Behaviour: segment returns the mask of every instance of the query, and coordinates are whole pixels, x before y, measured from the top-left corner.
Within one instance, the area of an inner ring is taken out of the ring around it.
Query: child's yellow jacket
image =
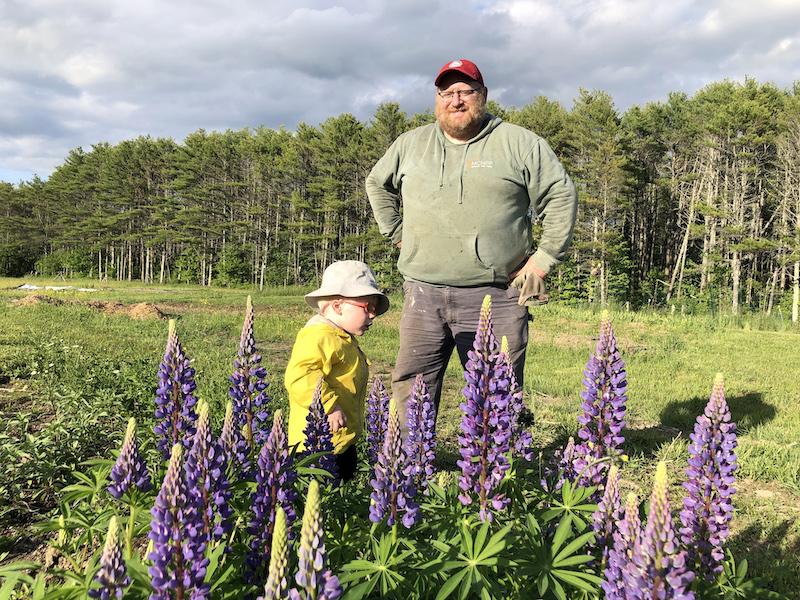
[[[321,399],[327,415],[337,406],[343,411],[348,424],[332,435],[336,453],[341,453],[358,439],[362,433],[365,396],[368,376],[368,362],[352,335],[332,324],[321,316],[316,315],[299,331],[285,375],[285,385],[289,395],[290,409],[289,413],[288,440],[290,447],[299,443],[302,450],[305,439],[304,432],[311,402],[320,374],[323,378]]]

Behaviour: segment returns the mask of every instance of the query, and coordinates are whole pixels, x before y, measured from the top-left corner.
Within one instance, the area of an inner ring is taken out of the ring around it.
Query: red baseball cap
[[[452,71],[456,71],[461,73],[478,82],[484,87],[484,82],[481,73],[476,65],[472,62],[468,60],[463,59],[449,62],[442,67],[434,83],[437,87],[446,74]]]

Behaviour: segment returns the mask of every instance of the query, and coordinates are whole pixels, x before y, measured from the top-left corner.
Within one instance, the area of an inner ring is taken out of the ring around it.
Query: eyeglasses
[[[369,301],[367,302],[360,302],[353,300],[344,300],[344,302],[350,304],[363,308],[367,314],[377,314],[377,303]]]
[[[458,91],[437,91],[438,96],[443,100],[447,102],[451,101],[454,96],[458,96],[459,100],[463,99],[467,100],[473,96],[480,88],[476,89],[470,89]]]

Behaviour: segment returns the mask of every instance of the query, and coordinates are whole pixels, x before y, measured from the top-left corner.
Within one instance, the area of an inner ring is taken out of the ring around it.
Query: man
[[[543,278],[565,258],[574,227],[577,207],[577,191],[546,141],[529,131],[486,113],[487,89],[477,65],[467,60],[454,60],[443,67],[436,78],[436,122],[402,134],[377,163],[366,180],[366,189],[379,229],[401,249],[398,266],[405,279],[405,298],[400,327],[400,347],[392,379],[392,392],[402,416],[416,376],[420,372],[438,411],[443,377],[454,346],[464,366],[477,330],[481,304],[487,294],[491,295],[493,328],[498,342],[505,335],[517,379],[522,386],[528,331],[527,299],[547,300]],[[543,234],[537,249],[532,253],[531,212],[542,222]]]

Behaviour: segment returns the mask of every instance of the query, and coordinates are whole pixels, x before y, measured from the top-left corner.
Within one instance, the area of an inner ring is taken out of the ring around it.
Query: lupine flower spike
[[[245,577],[259,585],[265,583],[275,525],[277,507],[281,507],[286,513],[286,517],[289,524],[295,521],[295,513],[292,504],[297,497],[293,484],[297,476],[292,467],[292,458],[288,449],[288,442],[282,412],[278,409],[274,415],[272,428],[266,442],[258,456],[257,465],[255,469],[256,489],[251,495],[253,516],[247,531],[251,538],[249,550],[245,559]]]
[[[383,445],[388,425],[389,405],[390,397],[386,390],[381,377],[377,375],[374,380],[367,401],[367,453],[369,466],[373,469]]]
[[[388,428],[384,444],[375,467],[375,477],[370,482],[373,489],[369,511],[369,518],[374,524],[386,519],[388,526],[394,526],[401,522],[409,529],[419,518],[419,507],[414,499],[416,492],[412,477],[406,473],[407,462],[406,455],[402,448],[402,440],[400,430],[400,424],[396,401],[391,399],[390,404]]]
[[[187,495],[183,472],[183,449],[181,444],[175,444],[172,449],[165,477],[160,491],[151,510],[151,530],[148,536],[152,543],[152,550],[147,557],[154,563],[148,570],[151,576],[153,591],[149,600],[170,600],[175,597],[198,599],[207,597],[210,587],[204,580],[209,560],[203,556],[205,545],[202,541],[202,520]]]
[[[600,548],[601,552],[600,571],[604,570],[607,563],[609,552],[613,545],[613,533],[621,519],[623,508],[621,504],[619,493],[619,468],[613,464],[609,470],[602,499],[598,504],[598,510],[593,513],[593,528],[597,535],[594,541],[595,548]]]
[[[149,471],[140,453],[136,436],[136,418],[130,417],[120,454],[110,473],[111,485],[107,488],[113,497],[121,499],[125,492],[133,486],[144,492],[150,491],[152,487]]]
[[[561,489],[565,481],[575,482],[577,474],[574,467],[576,455],[576,447],[574,438],[570,436],[566,445],[562,448],[556,449],[552,458],[549,463],[545,465],[545,477],[541,482],[544,489],[556,491]]]
[[[608,312],[604,310],[601,319],[601,333],[596,349],[586,366],[583,383],[586,389],[581,395],[583,399],[582,405],[583,413],[578,419],[582,426],[578,433],[582,441],[576,447],[576,460],[574,464],[577,473],[582,473],[581,484],[598,487],[597,494],[598,500],[602,493],[602,487],[605,477],[606,463],[595,463],[598,459],[619,454],[624,438],[622,431],[626,424],[624,420],[626,411],[626,389],[627,385],[624,361],[620,357]]]
[[[279,506],[276,511],[275,527],[273,534],[268,575],[264,590],[264,595],[257,600],[274,600],[285,599],[288,595],[287,568],[289,551],[287,533],[287,521],[285,511]]]
[[[226,410],[219,442],[223,452],[226,454],[228,467],[229,480],[233,480],[238,473],[244,480],[250,478],[250,470],[251,462],[249,457],[250,453],[250,449],[246,437],[242,434],[242,429],[237,423],[233,413],[233,404],[230,400],[226,406]]]
[[[132,582],[126,572],[126,565],[122,555],[119,536],[120,526],[118,518],[114,517],[110,520],[108,533],[103,551],[100,560],[100,567],[93,581],[100,584],[100,588],[90,588],[87,595],[91,598],[99,598],[103,600],[107,600],[113,597],[122,598],[124,593],[124,589]]]
[[[509,406],[510,426],[511,437],[510,446],[513,456],[521,457],[528,461],[533,460],[534,452],[532,445],[532,434],[523,428],[519,421],[521,415],[525,408],[522,389],[518,384],[509,353],[507,337],[503,336],[501,343],[501,350],[509,376],[509,388],[511,397]]]
[[[155,415],[157,422],[153,430],[159,438],[157,446],[162,452],[164,460],[168,460],[170,450],[175,443],[182,443],[185,448],[189,449],[195,430],[195,422],[197,418],[194,408],[197,400],[193,393],[197,387],[194,378],[195,372],[179,341],[174,320],[170,320],[167,347],[158,373],[159,381],[155,399],[156,405]]]
[[[208,403],[201,400],[199,405],[197,427],[192,448],[187,458],[185,468],[188,495],[193,502],[202,519],[203,531],[203,540],[205,544],[220,540],[231,528],[230,517],[232,513],[228,503],[231,496],[226,472],[227,468],[227,457],[213,437],[211,429]]]
[[[687,557],[686,551],[679,550],[669,505],[667,472],[665,462],[659,462],[652,492],[647,523],[642,534],[633,549],[632,558],[623,574],[626,584],[628,597],[640,599],[694,600],[694,593],[689,589],[695,573],[687,569],[686,561]]]
[[[499,353],[492,326],[491,299],[487,294],[481,309],[478,328],[472,350],[467,353],[469,358],[464,375],[467,383],[463,391],[465,401],[460,404],[463,414],[459,439],[462,459],[457,462],[463,472],[459,477],[459,486],[463,491],[458,497],[464,505],[472,503],[475,495],[479,504],[479,514],[482,521],[493,521],[493,511],[503,510],[511,500],[497,490],[510,466],[509,459],[510,422],[509,405],[511,400],[510,379],[506,362]]]
[[[729,523],[733,515],[732,496],[736,491],[733,486],[735,482],[734,472],[737,468],[737,457],[733,451],[738,444],[735,433],[736,425],[730,422],[731,416],[725,399],[723,375],[719,373],[715,379],[712,394],[703,414],[698,417],[689,444],[689,466],[686,470],[687,478],[683,485],[690,494],[683,499],[684,508],[679,515],[682,525],[680,530],[681,538],[688,551],[697,573],[712,581],[722,571],[723,547],[729,533]]]
[[[241,335],[238,357],[234,362],[234,372],[229,378],[232,385],[229,389],[229,394],[233,401],[234,414],[239,425],[247,428],[248,436],[247,441],[251,450],[257,444],[263,443],[268,433],[265,423],[269,415],[266,407],[269,400],[266,390],[269,384],[266,380],[266,369],[261,364],[262,356],[257,353],[254,335],[254,312],[251,296],[248,296],[244,323]]]
[[[334,487],[339,484],[338,469],[334,453],[334,447],[329,422],[322,403],[322,391],[323,379],[320,375],[314,391],[304,432],[305,438],[305,444],[302,456],[309,456],[320,452],[324,453],[319,459],[319,463],[313,463],[308,466],[320,468],[330,473]]]
[[[613,540],[608,556],[607,566],[604,571],[605,579],[601,584],[606,600],[626,600],[626,583],[622,573],[627,571],[629,565],[632,561],[634,547],[641,534],[641,522],[639,516],[639,503],[635,493],[632,492],[628,495],[624,510],[624,516],[612,534]]]
[[[428,483],[433,477],[435,473],[434,463],[436,442],[435,437],[435,423],[436,415],[434,406],[430,399],[422,374],[418,374],[412,389],[407,405],[407,418],[406,425],[409,433],[406,442],[407,460],[406,474],[412,476],[416,487],[427,494]]]
[[[325,570],[327,563],[327,553],[325,547],[325,540],[320,507],[320,497],[319,484],[315,479],[310,481],[302,523],[301,536],[298,551],[298,569],[295,578],[298,588],[290,589],[289,596],[290,600],[334,600],[342,595],[342,588],[337,577],[329,570]]]

